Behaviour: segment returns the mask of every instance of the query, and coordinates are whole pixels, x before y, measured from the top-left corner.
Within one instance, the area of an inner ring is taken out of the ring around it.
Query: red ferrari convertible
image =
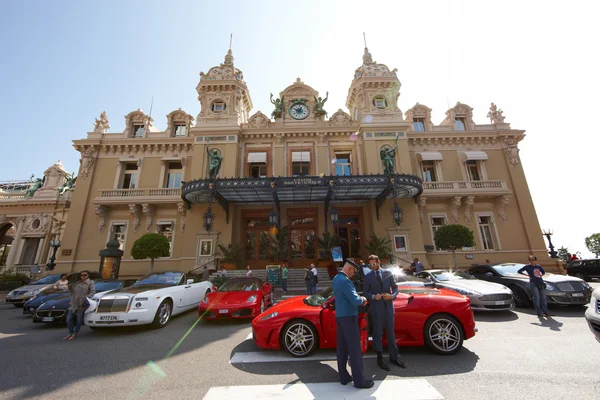
[[[198,310],[199,316],[205,319],[232,318],[252,318],[264,312],[267,307],[273,305],[273,289],[271,283],[263,283],[263,281],[257,278],[234,278],[229,280],[217,290],[207,294],[201,302]]]
[[[399,293],[394,301],[395,313],[395,335],[398,346],[426,346],[437,353],[447,355],[454,354],[462,347],[463,341],[474,336],[476,332],[474,318],[469,299],[453,291],[444,289],[399,287]],[[318,348],[336,348],[335,300],[332,288],[327,288],[319,293],[308,297],[295,297],[279,303],[261,314],[252,321],[254,339],[259,347],[267,349],[278,349],[283,348],[294,357],[306,357]],[[368,344],[368,322],[363,308],[359,318],[363,351],[366,351]]]

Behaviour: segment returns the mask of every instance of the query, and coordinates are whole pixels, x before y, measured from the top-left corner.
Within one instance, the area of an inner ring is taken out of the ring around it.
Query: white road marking
[[[306,384],[302,383],[277,385],[256,385],[215,387],[211,388],[205,396],[203,400],[213,400],[242,399],[246,400],[261,399],[283,399],[287,400],[326,399],[344,399],[349,400],[370,398],[379,399],[426,400],[444,400],[443,396],[424,379],[387,379],[383,381],[375,381],[375,385],[370,389],[357,390],[351,384],[344,386],[337,382],[327,383],[312,383]]]
[[[250,332],[246,338],[245,340],[249,340],[253,338],[252,332]]]
[[[234,354],[229,361],[230,364],[259,363],[262,362],[288,362],[311,361],[329,361],[337,359],[335,352],[327,351],[318,351],[313,355],[307,357],[299,358],[293,357],[283,350],[266,350],[268,351],[252,352],[239,352]],[[363,355],[363,358],[375,358],[377,354],[371,353]]]

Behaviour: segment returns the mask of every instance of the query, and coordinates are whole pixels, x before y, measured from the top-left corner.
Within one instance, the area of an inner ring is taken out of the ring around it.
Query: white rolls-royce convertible
[[[191,279],[188,280],[186,274],[181,272],[157,272],[145,276],[129,287],[112,292],[101,297],[95,311],[86,314],[85,323],[92,329],[113,326],[125,326],[151,324],[158,328],[166,326],[172,316],[192,309],[196,309],[201,300],[212,290],[212,283],[208,281],[196,283]]]

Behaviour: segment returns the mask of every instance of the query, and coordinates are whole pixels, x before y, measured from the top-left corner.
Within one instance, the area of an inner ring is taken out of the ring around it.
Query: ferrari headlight
[[[277,316],[278,314],[277,310],[276,312],[271,312],[273,313],[268,314],[261,318],[261,320],[265,320],[273,318]]]
[[[256,301],[257,297],[256,295],[253,295],[249,297],[246,302],[250,303]]]
[[[209,303],[209,297],[207,296],[205,296],[202,302],[202,303],[207,304]]]

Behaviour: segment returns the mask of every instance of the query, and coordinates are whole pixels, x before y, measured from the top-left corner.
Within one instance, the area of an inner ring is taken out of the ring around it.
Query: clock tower
[[[278,99],[271,98],[271,102],[275,105],[276,109],[273,113],[272,117],[276,119],[276,124],[285,125],[291,124],[310,125],[323,125],[327,114],[322,105],[327,101],[327,96],[323,99],[316,90],[302,82],[298,77],[296,81],[281,92]]]

